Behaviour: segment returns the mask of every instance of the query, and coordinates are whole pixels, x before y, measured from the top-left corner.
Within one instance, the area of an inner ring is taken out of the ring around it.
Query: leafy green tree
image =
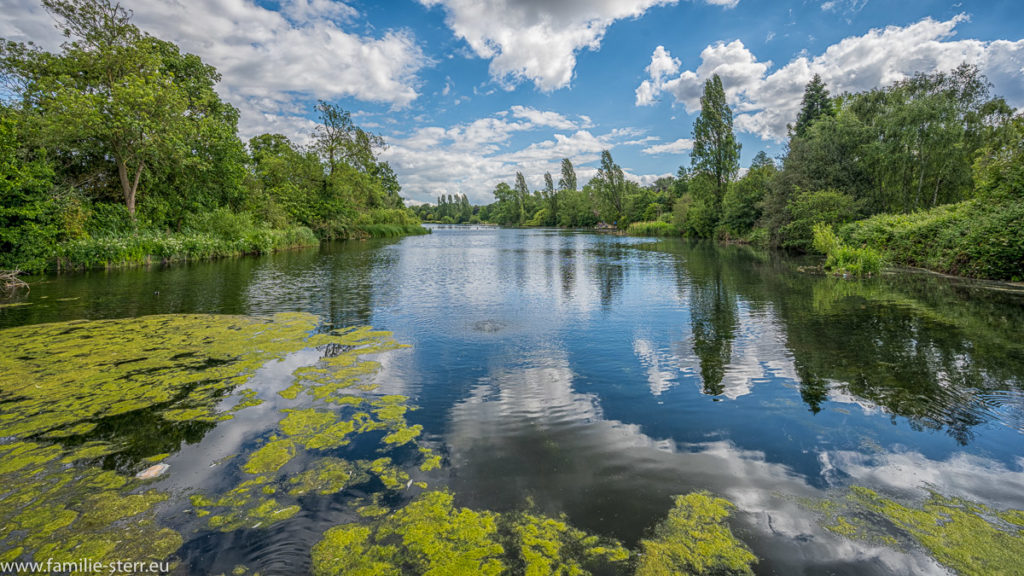
[[[561,162],[561,177],[559,181],[559,190],[573,192],[577,191],[577,179],[572,162],[569,158],[563,158]]]
[[[601,166],[595,179],[595,187],[601,201],[600,213],[603,220],[615,222],[622,218],[624,211],[624,201],[626,193],[626,185],[623,171],[619,165],[615,164],[609,150],[603,150],[601,157]]]
[[[58,224],[57,205],[52,194],[53,169],[44,157],[33,158],[20,149],[18,136],[19,126],[14,112],[5,106],[0,105],[0,184],[0,270],[20,269],[29,272],[37,272],[45,269],[52,247],[61,231]]]
[[[59,56],[31,50],[6,50],[7,54],[18,53],[23,59],[5,59],[5,68],[22,78],[24,107],[40,112],[35,118],[41,143],[77,154],[107,158],[113,163],[123,199],[129,213],[134,216],[143,173],[169,156],[174,156],[190,128],[187,116],[190,109],[187,88],[177,83],[174,74],[166,65],[164,43],[141,32],[130,22],[131,14],[125,9],[106,0],[44,0],[43,5],[58,21],[67,39]]]
[[[774,162],[766,155],[764,151],[760,151],[755,157],[746,175],[738,181],[731,183],[723,201],[723,210],[722,223],[728,233],[736,235],[743,235],[750,231],[761,217],[763,200],[777,171]]]
[[[520,225],[524,224],[527,218],[527,203],[529,202],[530,192],[524,176],[521,171],[517,171],[515,185],[516,217],[516,224]]]
[[[815,74],[806,86],[797,120],[793,132],[798,137],[805,136],[807,129],[816,121],[825,116],[834,116],[834,111],[829,93],[819,74]]]
[[[691,154],[691,161],[694,172],[709,175],[714,185],[713,195],[707,200],[712,216],[716,216],[729,183],[736,175],[739,169],[739,161],[741,145],[737,143],[733,131],[733,118],[731,109],[727,104],[724,90],[720,77],[716,74],[706,81],[701,99],[701,112],[693,127],[693,148]]]

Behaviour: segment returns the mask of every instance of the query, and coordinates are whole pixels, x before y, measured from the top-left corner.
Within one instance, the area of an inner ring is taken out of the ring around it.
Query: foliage
[[[285,136],[264,134],[251,139],[248,152],[237,134],[238,110],[221,100],[215,89],[221,75],[195,55],[182,53],[177,46],[144,33],[131,22],[131,12],[109,0],[43,0],[67,38],[58,53],[49,53],[27,43],[0,42],[0,71],[11,89],[0,113],[0,266],[39,273],[69,264],[75,268],[152,259],[169,261],[271,251],[279,248],[313,244],[309,231],[322,239],[423,232],[416,218],[403,207],[395,174],[376,154],[386,146],[381,138],[354,125],[347,111],[321,101],[316,109],[320,119],[310,148],[293,145]],[[388,211],[404,212],[398,222]]]
[[[631,223],[627,229],[628,234],[636,236],[660,236],[671,237],[680,235],[679,231],[674,224],[661,221],[644,221]]]
[[[970,277],[1020,281],[1024,279],[1024,204],[1013,197],[998,199],[977,199],[910,214],[882,214],[839,228],[839,236],[851,244],[870,246],[884,253],[892,262],[907,266],[915,266],[946,273]]]
[[[813,241],[813,229],[816,224],[839,224],[853,221],[858,216],[860,204],[851,195],[835,190],[821,190],[818,191],[799,192],[789,205],[790,221],[780,232],[782,246],[806,251],[810,249]]]
[[[974,172],[978,195],[985,198],[1002,197],[1016,197],[1019,201],[1024,195],[1024,116],[1017,116],[1007,124],[1006,130],[986,146],[975,161]]]
[[[834,116],[833,104],[827,89],[819,74],[815,73],[806,87],[801,104],[801,108],[798,114],[796,124],[793,128],[794,135],[798,137],[804,137],[809,127],[816,121],[825,116]]]
[[[730,235],[742,235],[750,231],[762,216],[762,203],[777,172],[774,162],[762,151],[756,155],[747,173],[739,180],[730,184],[722,202],[723,211],[721,224]]]
[[[831,225],[820,223],[816,223],[813,229],[813,249],[826,255],[825,269],[838,274],[857,276],[877,274],[881,269],[883,258],[877,250],[867,246],[857,248],[846,245],[833,232]]]
[[[716,225],[719,210],[729,182],[734,179],[739,169],[739,158],[741,146],[736,140],[733,131],[733,113],[727,104],[724,90],[720,77],[716,74],[706,81],[701,99],[701,112],[693,126],[693,148],[691,154],[691,161],[694,173],[709,175],[714,185],[714,193],[710,198],[705,200],[707,210],[712,214]]]

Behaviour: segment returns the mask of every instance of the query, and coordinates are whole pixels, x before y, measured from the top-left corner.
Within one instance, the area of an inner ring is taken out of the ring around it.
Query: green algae
[[[358,484],[366,481],[370,478],[363,470],[346,460],[335,458],[326,458],[319,461],[310,469],[298,475],[291,477],[288,481],[293,487],[289,490],[289,494],[295,496],[313,493],[323,495],[334,494],[340,492],[350,485]]]
[[[455,507],[453,495],[448,492],[427,492],[407,505],[369,524],[345,524],[329,529],[313,550],[314,573],[320,576],[347,574],[471,574],[580,575],[607,571],[609,567],[623,568],[630,558],[629,552],[616,541],[597,537],[570,526],[564,520],[523,513],[501,514]]]
[[[289,439],[280,439],[269,442],[251,455],[243,468],[247,472],[253,474],[263,474],[276,472],[295,456],[295,442]]]
[[[903,505],[866,488],[853,486],[848,496],[851,503],[874,513],[888,521],[894,528],[907,534],[923,547],[939,562],[964,575],[1021,574],[1021,559],[1024,555],[1024,512],[1017,510],[998,512],[984,505],[963,499],[946,497],[933,491],[920,507]]]
[[[412,441],[420,435],[422,431],[422,425],[416,425],[411,427],[405,427],[395,431],[385,436],[382,440],[385,444],[392,444],[398,446],[404,445]]]
[[[924,502],[904,503],[883,496],[874,490],[853,485],[842,496],[828,499],[800,501],[802,505],[819,513],[822,525],[837,535],[899,549],[922,548],[938,562],[958,573],[969,576],[995,574],[1021,574],[1020,559],[1024,554],[1024,510],[995,510],[983,504],[930,491]]]
[[[67,464],[79,460],[89,460],[99,458],[119,451],[119,447],[109,443],[96,441],[89,442],[78,447],[72,452],[61,459],[61,462]]]
[[[385,334],[364,329],[335,334],[312,334],[320,321],[310,314],[280,314],[268,319],[204,315],[169,315],[117,320],[77,321],[0,330],[0,430],[0,506],[0,542],[5,558],[35,557],[71,561],[87,557],[95,561],[125,558],[163,560],[180,548],[182,536],[155,523],[155,508],[168,497],[155,491],[132,493],[141,483],[118,472],[90,467],[91,463],[126,449],[120,442],[88,439],[102,421],[135,413],[142,422],[154,418],[190,426],[198,422],[214,424],[261,402],[255,390],[241,388],[257,369],[269,361],[303,349],[331,343],[354,355],[399,347]],[[298,506],[269,499],[278,490],[264,474],[275,474],[298,448],[286,439],[269,443],[245,460],[247,471],[260,474],[218,498],[193,497],[196,514],[210,517],[210,525],[260,526],[295,516]],[[357,382],[365,365],[352,359],[335,363],[345,368],[344,379]],[[163,461],[171,452],[133,455],[134,463]],[[218,507],[229,512],[213,516]],[[331,376],[330,361],[324,378]]]
[[[9,352],[0,357],[0,374],[5,375],[0,390],[0,401],[5,409],[0,414],[0,430],[11,436],[27,436],[77,426],[84,422],[161,405],[160,416],[172,421],[217,420],[231,415],[217,412],[215,407],[227,392],[245,383],[254,371],[268,361],[305,348],[319,320],[311,314],[288,313],[264,319],[235,316],[193,315],[162,315],[128,319],[71,322],[28,326],[0,330],[0,348]],[[240,405],[252,405],[255,397],[243,394]]]
[[[725,522],[734,506],[725,499],[717,498],[706,492],[697,492],[682,496],[676,496],[674,506],[665,520],[655,528],[653,538],[642,540],[640,559],[636,572],[637,576],[652,576],[678,574],[736,574],[753,575],[751,565],[757,562],[757,558],[732,533]]]

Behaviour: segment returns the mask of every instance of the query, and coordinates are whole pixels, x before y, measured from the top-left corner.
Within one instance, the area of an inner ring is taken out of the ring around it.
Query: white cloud
[[[593,133],[590,118],[581,117],[580,122],[574,122],[559,113],[520,106],[514,106],[508,110],[469,122],[448,127],[430,126],[420,128],[402,137],[388,137],[390,147],[382,153],[382,158],[390,163],[400,178],[404,195],[416,201],[432,201],[438,194],[466,194],[473,203],[482,204],[493,202],[493,189],[500,182],[511,182],[516,171],[522,171],[532,189],[543,187],[543,173],[550,172],[558,179],[561,158],[570,158],[574,163],[579,184],[583,185],[598,172],[596,166],[602,150],[638,143],[634,139],[643,132],[635,129],[615,129],[606,133]],[[538,133],[537,140],[524,146],[514,147],[509,144],[513,136],[522,133]],[[643,185],[651,183],[662,174],[632,174],[626,169],[627,176]],[[543,135],[545,129],[559,130],[548,136]]]
[[[269,10],[246,0],[193,0],[188,3],[158,0],[136,0],[130,3],[136,25],[159,38],[175,42],[185,51],[195,53],[224,76],[219,91],[242,111],[240,131],[247,136],[259,133],[265,126],[302,124],[302,119],[286,118],[309,111],[295,109],[295,102],[316,97],[331,99],[346,97],[404,107],[418,97],[417,72],[430,63],[409,30],[390,30],[374,36],[349,31],[360,14],[348,4],[326,0],[283,0],[280,12]],[[48,49],[55,49],[61,40],[52,27],[52,19],[32,0],[18,0],[0,14],[0,36],[15,40],[34,39]]]
[[[828,47],[822,54],[811,57],[802,55],[770,74],[771,62],[762,62],[738,40],[708,46],[701,54],[701,64],[694,70],[672,71],[666,62],[679,62],[660,46],[654,51],[648,71],[649,77],[636,90],[636,106],[652,105],[662,93],[669,93],[692,114],[700,109],[699,99],[705,80],[717,73],[722,79],[729,102],[736,114],[735,125],[738,130],[758,134],[762,139],[783,140],[786,135],[786,124],[795,121],[805,85],[815,73],[820,74],[832,93],[855,92],[891,85],[918,72],[928,73],[949,70],[964,62],[977,64],[993,84],[995,93],[1005,97],[1012,106],[1024,106],[1024,39],[987,41],[972,39],[954,40],[956,26],[967,19],[961,14],[943,22],[927,18],[907,26],[872,30],[861,36],[849,37]]]
[[[562,130],[571,130],[577,128],[577,124],[560,114],[550,111],[541,111],[528,107],[517,105],[511,107],[513,117],[525,119],[536,125],[542,126],[546,126]]]
[[[509,88],[523,81],[532,81],[541,91],[550,91],[568,86],[572,80],[576,63],[576,55],[583,49],[598,50],[607,27],[617,20],[640,17],[649,9],[656,6],[676,4],[679,0],[561,0],[554,2],[543,0],[419,0],[427,7],[442,6],[447,14],[447,23],[456,36],[464,40],[476,56],[490,60],[490,73],[493,79]],[[740,0],[703,0],[708,4],[733,8]]]
[[[693,148],[693,140],[682,138],[673,142],[664,144],[654,145],[642,150],[643,154],[652,155],[675,154],[680,154],[687,152]]]

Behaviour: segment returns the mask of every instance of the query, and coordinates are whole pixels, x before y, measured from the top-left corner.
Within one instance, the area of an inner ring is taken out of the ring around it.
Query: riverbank
[[[205,261],[226,258],[261,255],[319,246],[322,242],[313,231],[303,225],[283,229],[255,228],[235,237],[202,232],[164,233],[147,230],[124,234],[111,234],[74,240],[54,246],[50,254],[43,257],[44,267],[28,271],[34,273],[80,271],[95,269],[120,269],[162,264]],[[430,230],[420,225],[375,224],[349,230],[342,240],[359,240],[429,234]]]

